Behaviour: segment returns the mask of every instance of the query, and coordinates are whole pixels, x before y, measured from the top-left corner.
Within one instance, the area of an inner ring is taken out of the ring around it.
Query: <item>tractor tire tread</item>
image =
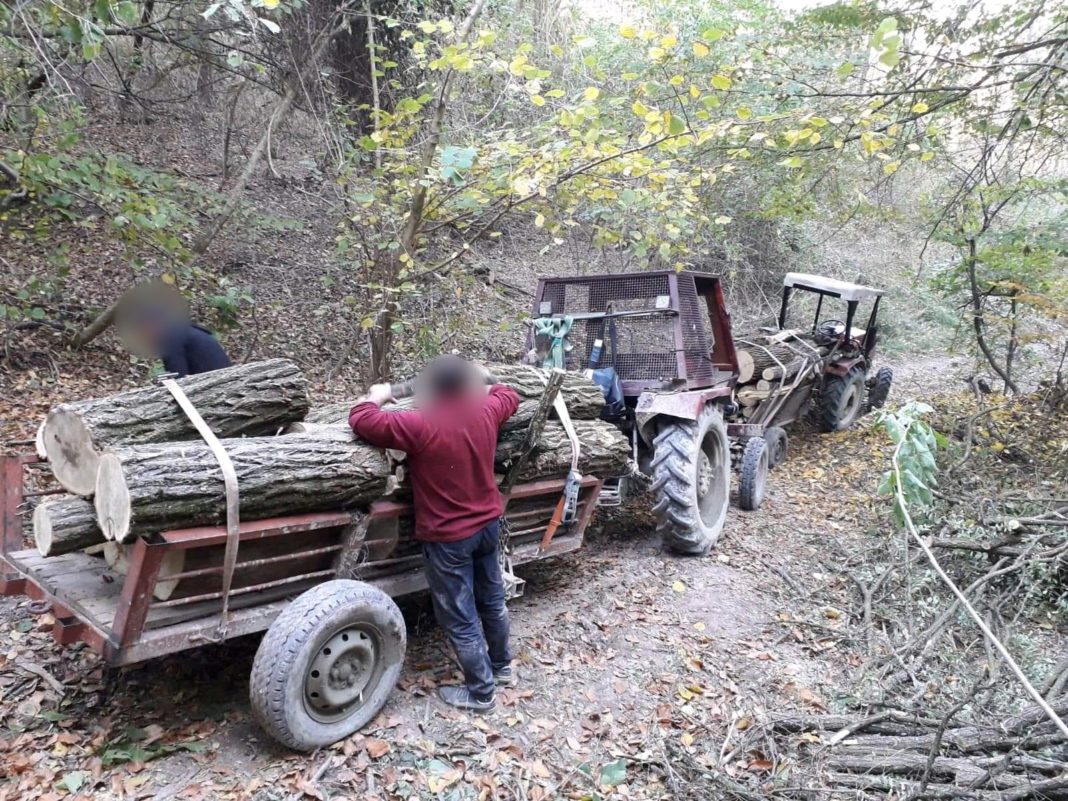
[[[764,487],[767,477],[770,456],[767,442],[762,437],[753,437],[746,441],[742,456],[739,474],[739,505],[743,510],[752,511],[758,509],[762,502],[764,493]]]
[[[818,413],[819,425],[822,432],[827,433],[834,432],[842,429],[839,416],[841,403],[845,394],[854,383],[858,382],[863,393],[863,371],[856,366],[842,376],[835,376],[826,380],[820,397]],[[858,413],[850,424],[859,417],[859,409],[863,409],[865,400],[862,398],[858,400],[859,406]]]

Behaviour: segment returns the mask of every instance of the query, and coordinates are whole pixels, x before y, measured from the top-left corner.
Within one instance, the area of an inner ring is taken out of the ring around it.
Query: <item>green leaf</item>
[[[615,787],[624,783],[626,779],[626,760],[620,759],[613,762],[603,765],[600,770],[600,775],[599,782],[602,787]]]
[[[82,771],[73,771],[65,775],[55,786],[64,789],[73,794],[78,792],[85,782],[86,776]]]
[[[723,91],[729,90],[732,84],[731,79],[724,75],[718,74],[712,77],[711,82],[712,86],[717,89]]]
[[[35,307],[31,309],[30,315],[33,319],[38,320],[43,320],[46,316],[45,310],[39,307]]]
[[[682,118],[672,115],[669,121],[668,128],[669,134],[677,136],[685,132],[687,129],[686,123]]]
[[[114,9],[114,13],[117,19],[128,26],[135,26],[140,20],[140,14],[136,3],[124,0],[115,5]]]
[[[850,62],[844,62],[834,71],[838,77],[843,79],[848,77],[855,71],[855,65]]]

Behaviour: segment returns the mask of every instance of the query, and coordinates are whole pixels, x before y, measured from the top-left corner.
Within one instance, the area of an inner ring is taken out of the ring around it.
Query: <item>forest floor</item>
[[[424,598],[402,604],[409,629],[409,650],[401,682],[379,718],[359,734],[319,754],[296,755],[272,744],[248,715],[248,678],[257,638],[205,647],[124,670],[108,670],[88,649],[60,648],[50,639],[50,614],[22,598],[0,600],[0,770],[13,778],[0,789],[0,798],[183,799],[413,799],[680,798],[686,795],[671,765],[722,766],[731,775],[762,775],[772,769],[766,753],[734,750],[731,737],[771,710],[823,711],[847,708],[865,661],[858,594],[844,566],[852,554],[877,550],[893,533],[875,488],[889,461],[890,443],[869,418],[850,431],[822,436],[803,427],[793,433],[789,460],[772,474],[768,498],[757,513],[732,510],[718,547],[706,558],[676,558],[661,550],[644,496],[597,514],[582,551],[552,563],[528,566],[526,595],[510,604],[520,685],[500,692],[497,711],[477,718],[445,708],[434,696],[435,687],[458,680]],[[942,355],[899,366],[896,399],[961,391],[955,364]]]

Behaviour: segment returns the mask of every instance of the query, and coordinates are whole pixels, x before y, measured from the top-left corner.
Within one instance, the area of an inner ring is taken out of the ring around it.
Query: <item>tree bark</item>
[[[524,428],[529,424],[536,410],[548,376],[547,371],[527,365],[505,364],[490,364],[486,366],[500,383],[513,389],[520,395],[521,402],[516,414],[502,426],[502,430],[512,430]],[[604,405],[604,396],[600,388],[579,372],[566,372],[560,392],[573,419],[597,419]],[[305,423],[347,425],[348,415],[355,401],[345,401],[310,410],[304,418]],[[406,399],[397,403],[385,405],[386,409],[403,410],[413,408],[413,400]]]
[[[94,490],[100,454],[109,448],[155,442],[194,439],[199,435],[166,388],[156,385],[93,400],[62,404],[52,409],[45,421],[43,431],[44,447],[56,478],[65,489],[77,495],[90,496]],[[222,437],[269,434],[304,416],[308,408],[307,383],[299,368],[291,361],[279,359],[242,365],[179,379],[178,383],[215,433]]]
[[[262,437],[222,440],[237,475],[242,519],[253,520],[284,514],[351,508],[375,500],[384,493],[390,469],[386,458],[380,449],[306,437]],[[201,442],[140,445],[112,450],[101,456],[94,501],[98,523],[107,538],[125,543],[140,535],[180,527],[222,524],[225,520],[225,491],[220,469],[209,447]]]
[[[35,545],[42,556],[54,556],[79,550],[107,541],[97,523],[93,504],[80,497],[67,496],[45,500],[35,508],[32,519]]]

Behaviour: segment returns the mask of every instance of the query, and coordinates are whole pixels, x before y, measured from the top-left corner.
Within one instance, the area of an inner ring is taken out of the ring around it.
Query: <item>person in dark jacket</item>
[[[161,310],[149,308],[141,312],[138,321],[139,334],[163,363],[165,372],[174,373],[181,377],[207,372],[231,366],[232,362],[221,345],[208,329],[190,322],[174,320]]]
[[[486,374],[457,356],[442,356],[432,360],[416,384],[418,411],[384,411],[380,407],[392,398],[389,384],[376,385],[352,408],[348,422],[357,435],[375,446],[405,451],[412,484],[416,539],[422,543],[423,562],[437,619],[451,641],[465,676],[465,687],[440,687],[439,696],[449,705],[473,711],[487,711],[495,707],[495,686],[514,684],[504,583],[499,560],[499,519],[504,505],[494,477],[494,459],[499,426],[516,412],[520,399],[513,389],[498,385],[484,390]]]

